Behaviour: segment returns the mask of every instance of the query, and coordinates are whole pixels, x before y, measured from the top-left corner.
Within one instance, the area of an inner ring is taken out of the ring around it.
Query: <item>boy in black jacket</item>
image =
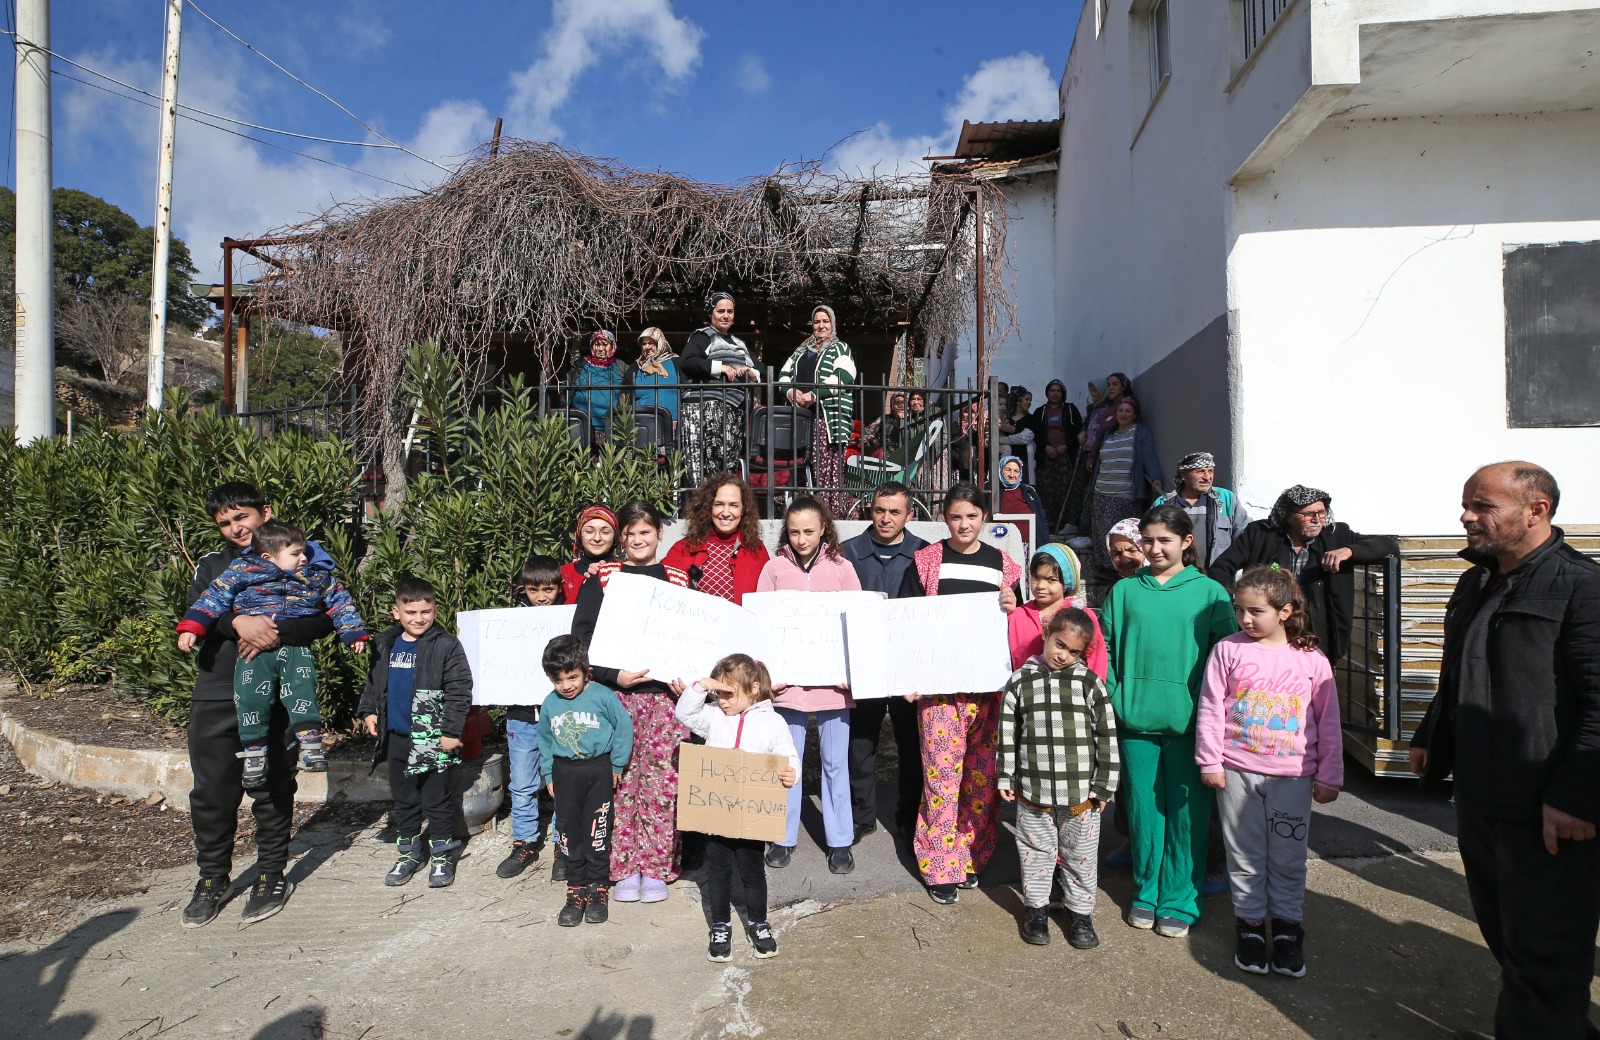
[[[425,580],[405,577],[396,586],[393,615],[398,624],[378,637],[369,679],[358,709],[369,734],[378,738],[373,762],[387,761],[398,839],[398,860],[385,876],[387,886],[403,885],[422,867],[422,821],[427,815],[430,865],[428,884],[431,889],[449,886],[455,878],[454,854],[460,845],[452,836],[455,808],[451,795],[450,768],[459,761],[460,738],[471,703],[473,682],[465,650],[457,639],[436,625],[437,590]]]

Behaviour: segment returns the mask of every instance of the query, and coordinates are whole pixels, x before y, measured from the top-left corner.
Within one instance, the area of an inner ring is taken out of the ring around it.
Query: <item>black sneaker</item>
[[[500,878],[508,879],[517,877],[538,858],[539,850],[535,842],[517,840],[513,842],[510,852],[496,868],[496,875]]]
[[[249,792],[266,788],[268,769],[267,748],[263,746],[254,746],[237,753],[237,757],[243,760],[242,779],[242,787]]]
[[[460,843],[453,840],[429,840],[430,857],[429,872],[427,882],[429,888],[441,888],[450,886],[455,879],[455,865],[454,852],[460,847]]]
[[[191,900],[182,913],[182,928],[197,928],[206,925],[217,917],[231,890],[230,879],[226,876],[202,876],[197,883]]]
[[[1237,939],[1234,961],[1238,969],[1254,974],[1268,974],[1269,965],[1264,921],[1252,921],[1236,917]]]
[[[731,923],[716,923],[711,926],[707,957],[711,962],[728,962],[731,958]]]
[[[587,890],[585,886],[569,884],[567,888],[566,903],[558,914],[557,922],[560,927],[575,927],[582,923],[587,899]]]
[[[596,924],[605,923],[608,919],[608,885],[601,884],[589,887],[583,921],[589,924]]]
[[[1285,922],[1274,920],[1273,925],[1272,971],[1282,975],[1299,978],[1307,974],[1303,955],[1304,930],[1299,922]]]
[[[855,864],[852,853],[850,848],[837,848],[828,853],[828,866],[831,873],[839,875],[849,874],[854,870]]]
[[[764,858],[765,865],[770,868],[781,869],[789,865],[793,851],[791,847],[774,843],[769,846]]]
[[[551,882],[565,881],[567,877],[567,869],[565,859],[559,852],[553,858],[551,868]]]
[[[955,904],[959,898],[958,886],[954,884],[937,884],[928,886],[929,896],[934,902],[945,905]]]
[[[754,949],[754,956],[760,959],[775,957],[778,952],[778,945],[768,922],[763,921],[751,924],[748,930],[748,935]]]
[[[325,756],[323,740],[320,732],[307,732],[299,735],[299,745],[298,764],[301,771],[310,772],[328,772],[328,764]]]
[[[246,902],[242,917],[243,924],[253,924],[271,917],[281,910],[294,890],[294,885],[286,880],[281,873],[259,875]]]
[[[979,884],[979,880],[976,874],[970,872],[965,876],[964,880],[957,885],[958,888],[967,890],[976,889]]]
[[[1023,922],[1021,928],[1021,934],[1024,941],[1032,945],[1046,946],[1051,942],[1048,924],[1048,909],[1044,907],[1028,908],[1028,915]]]
[[[422,869],[423,865],[421,835],[410,837],[401,837],[397,839],[397,859],[384,878],[385,885],[392,887],[403,885],[408,882],[415,873]]]
[[[878,823],[874,820],[866,823],[856,824],[854,828],[853,844],[859,844],[863,838],[877,831],[878,827]]]
[[[1100,944],[1090,916],[1069,911],[1069,921],[1067,931],[1067,940],[1073,948],[1082,950],[1093,949]]]

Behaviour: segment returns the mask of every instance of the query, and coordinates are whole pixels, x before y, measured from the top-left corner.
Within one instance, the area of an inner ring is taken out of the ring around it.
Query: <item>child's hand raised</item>
[[[1226,785],[1225,772],[1220,771],[1202,771],[1201,776],[1202,783],[1206,786],[1217,789],[1224,789]]]
[[[177,647],[181,652],[188,653],[192,650],[198,638],[191,632],[180,632],[177,638]]]
[[[778,775],[783,787],[789,788],[795,785],[797,778],[796,770],[791,766],[786,766]]]
[[[687,684],[681,679],[674,679],[669,683],[669,687],[675,695],[681,695],[687,688]]]

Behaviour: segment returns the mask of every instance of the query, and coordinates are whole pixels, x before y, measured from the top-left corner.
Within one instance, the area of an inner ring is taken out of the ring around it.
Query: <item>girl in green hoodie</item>
[[[1212,794],[1202,783],[1194,760],[1196,707],[1209,654],[1215,644],[1238,629],[1227,590],[1194,567],[1193,525],[1185,510],[1170,504],[1149,510],[1141,519],[1141,537],[1148,565],[1112,587],[1099,615],[1109,654],[1107,682],[1118,724],[1123,777],[1117,796],[1130,828],[1134,892],[1127,919],[1131,926],[1174,938],[1183,936],[1200,915],[1199,887],[1205,867]]]

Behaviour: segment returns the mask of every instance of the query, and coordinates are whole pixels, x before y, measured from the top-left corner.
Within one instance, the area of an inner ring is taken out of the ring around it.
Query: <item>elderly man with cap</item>
[[[1158,498],[1152,505],[1175,504],[1187,511],[1193,523],[1197,564],[1203,572],[1229,548],[1237,532],[1242,531],[1250,522],[1248,514],[1231,490],[1215,486],[1215,459],[1210,452],[1194,452],[1184,456],[1179,464],[1173,493]]]

